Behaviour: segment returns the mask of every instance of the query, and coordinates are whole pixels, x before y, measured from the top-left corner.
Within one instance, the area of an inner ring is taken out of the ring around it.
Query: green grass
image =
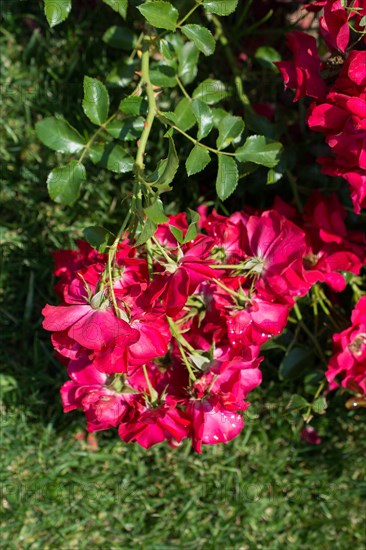
[[[121,185],[116,177],[92,169],[82,199],[74,209],[61,208],[49,200],[45,185],[46,173],[55,165],[55,154],[41,147],[35,136],[34,123],[43,116],[59,110],[77,124],[83,74],[103,75],[107,62],[105,49],[99,47],[98,33],[105,28],[99,11],[87,13],[56,31],[47,30],[41,11],[41,3],[10,2],[3,14],[8,29],[1,34],[4,91],[1,117],[4,125],[2,185],[1,334],[2,393],[1,418],[2,474],[2,547],[6,549],[73,549],[94,548],[167,550],[174,549],[328,549],[363,548],[366,492],[364,459],[366,448],[364,433],[365,411],[345,411],[345,395],[332,400],[327,414],[313,420],[324,441],[314,448],[299,440],[301,417],[286,410],[291,394],[298,389],[295,384],[277,385],[276,365],[266,364],[264,386],[252,394],[252,404],[246,415],[246,427],[241,436],[226,446],[204,448],[202,456],[193,454],[188,443],[175,450],[163,445],[147,450],[120,442],[116,433],[99,433],[97,450],[75,435],[85,435],[83,415],[79,412],[62,415],[58,389],[66,378],[64,368],[53,356],[48,335],[41,328],[41,310],[46,302],[54,303],[51,250],[71,246],[87,224],[115,224],[121,215]],[[33,34],[24,22],[24,13],[32,9],[31,19],[39,23],[39,31]]]
[[[322,425],[323,443],[315,448],[299,441],[298,433],[284,417],[280,408],[287,396],[278,397],[266,391],[266,407],[262,401],[264,395],[256,394],[243,435],[229,445],[206,448],[202,456],[193,455],[188,444],[175,451],[163,446],[146,451],[133,445],[127,446],[117,440],[116,434],[99,436],[99,448],[95,453],[88,450],[86,443],[73,437],[81,425],[81,418],[61,431],[39,419],[28,417],[22,409],[9,409],[3,417],[4,469],[5,476],[3,502],[5,517],[3,540],[6,548],[139,548],[157,549],[192,548],[278,549],[282,548],[361,549],[364,532],[364,501],[366,490],[364,463],[365,444],[362,438],[362,417],[357,413],[351,423],[339,402]]]

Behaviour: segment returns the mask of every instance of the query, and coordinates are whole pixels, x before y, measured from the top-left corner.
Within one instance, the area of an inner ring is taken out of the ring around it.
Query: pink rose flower
[[[343,176],[349,183],[352,189],[352,199],[354,203],[355,212],[359,213],[361,208],[365,206],[366,184],[366,73],[366,51],[352,51],[344,65],[332,89],[328,94],[324,103],[310,106],[308,117],[308,125],[312,130],[324,133],[326,137],[326,141],[336,157],[327,159],[322,158],[318,159],[323,165],[323,172],[330,175]]]
[[[286,35],[288,41],[287,44],[295,56],[293,61],[283,61],[274,63],[280,71],[284,81],[285,88],[292,88],[296,90],[294,101],[298,100],[302,97],[308,96],[320,100],[324,98],[326,94],[326,84],[320,75],[321,63],[317,49],[315,38],[305,33],[297,31],[292,31]]]
[[[306,426],[301,432],[301,439],[306,442],[313,445],[317,445],[321,443],[321,441],[322,441],[317,432],[312,426]]]
[[[352,325],[347,329],[340,333],[334,334],[333,339],[333,345],[334,353],[328,365],[326,376],[332,388],[338,387],[337,377],[341,381],[341,385],[359,393],[366,394],[366,295],[360,298],[353,311],[351,318]]]

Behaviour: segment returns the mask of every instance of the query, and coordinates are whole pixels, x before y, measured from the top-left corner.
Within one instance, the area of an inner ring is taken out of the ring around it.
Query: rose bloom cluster
[[[334,354],[329,363],[326,375],[332,389],[337,388],[339,385],[336,379],[341,380],[342,387],[348,388],[357,393],[366,395],[366,296],[362,296],[359,300],[352,313],[351,320],[352,325],[347,329],[340,333],[334,334],[333,339]]]
[[[226,217],[200,206],[199,233],[193,236],[184,214],[172,215],[168,222],[159,226],[149,246],[133,246],[126,237],[118,246],[113,264],[108,260],[108,256],[93,249],[85,242],[79,241],[77,250],[55,252],[54,257],[58,282],[55,289],[61,301],[60,306],[46,305],[43,311],[45,329],[52,332],[52,343],[70,378],[61,389],[64,411],[83,409],[89,432],[117,428],[120,437],[126,442],[135,441],[146,448],[165,440],[175,447],[185,438],[190,438],[196,451],[201,452],[202,444],[226,443],[238,435],[244,425],[241,413],[248,407],[248,394],[262,382],[260,346],[283,331],[295,299],[306,294],[314,283],[322,281],[335,290],[343,290],[346,281],[340,271],[359,272],[365,256],[365,242],[359,233],[347,231],[344,222],[345,212],[335,196],[325,198],[317,193],[311,197],[302,216],[291,206],[278,199],[272,210],[254,213],[238,212]]]
[[[306,6],[308,10],[317,10],[324,9],[324,15],[320,17],[320,32],[330,51],[335,57],[331,57],[327,63],[321,63],[315,38],[303,32],[293,31],[287,35],[288,45],[294,56],[293,61],[276,62],[286,87],[296,89],[294,101],[306,96],[316,99],[308,110],[307,123],[312,130],[323,133],[333,155],[316,159],[322,166],[322,172],[332,176],[341,176],[348,182],[355,212],[359,214],[366,205],[366,50],[349,50],[351,39],[350,23],[358,34],[354,35],[361,38],[366,28],[361,25],[366,16],[366,4],[362,0],[345,3],[338,0],[328,0],[320,2],[314,2]],[[338,75],[334,83],[327,87],[324,77],[335,68]],[[336,59],[335,67],[329,63]]]

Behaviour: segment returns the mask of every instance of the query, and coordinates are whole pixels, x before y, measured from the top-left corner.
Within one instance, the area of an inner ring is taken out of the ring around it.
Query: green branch
[[[141,69],[142,75],[142,82],[145,83],[148,100],[148,114],[144,125],[144,129],[141,135],[139,142],[135,163],[137,170],[137,174],[139,178],[144,169],[144,155],[153,122],[157,113],[157,110],[154,91],[150,80],[149,63],[149,42],[145,41],[143,48]]]

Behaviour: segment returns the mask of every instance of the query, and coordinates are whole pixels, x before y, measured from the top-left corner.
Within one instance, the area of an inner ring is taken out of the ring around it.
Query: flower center
[[[361,356],[362,354],[362,349],[361,349],[364,344],[366,344],[366,333],[359,333],[348,347],[351,352],[354,356]]]
[[[250,258],[244,262],[245,264],[245,268],[248,272],[252,274],[259,275],[264,271],[265,263],[263,258],[257,257],[252,257],[254,258]]]
[[[316,265],[318,261],[318,259],[317,255],[311,253],[309,254],[303,258],[303,264],[305,268],[306,269],[310,269]]]

